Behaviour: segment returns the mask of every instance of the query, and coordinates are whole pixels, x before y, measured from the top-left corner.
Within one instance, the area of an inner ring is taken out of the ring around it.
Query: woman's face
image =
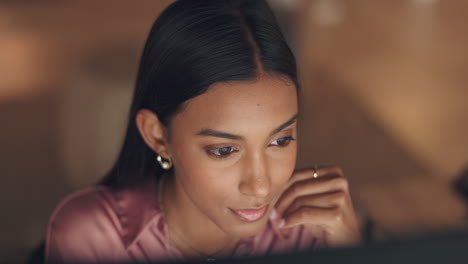
[[[295,168],[297,145],[296,140],[296,121],[298,109],[296,87],[288,80],[270,75],[264,75],[254,81],[233,81],[214,84],[207,92],[187,102],[186,107],[171,120],[171,134],[169,148],[174,165],[176,181],[184,193],[186,200],[204,216],[226,233],[238,237],[244,237],[256,234],[264,228],[274,205]]]

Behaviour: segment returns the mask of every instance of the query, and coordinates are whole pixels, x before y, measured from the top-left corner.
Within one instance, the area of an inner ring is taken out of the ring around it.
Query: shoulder
[[[105,187],[91,187],[79,191],[67,196],[55,209],[49,221],[46,242],[46,258],[55,260],[62,259],[66,257],[72,260],[95,260],[100,259],[94,253],[99,249],[100,254],[110,251],[114,253],[123,248],[121,238],[121,227],[116,210],[115,201],[112,192]]]
[[[75,230],[80,227],[92,228],[104,224],[116,222],[117,218],[114,218],[115,214],[115,208],[113,198],[111,192],[105,187],[91,187],[76,192],[65,197],[59,204],[54,211],[49,221],[49,228],[56,229],[70,229]]]

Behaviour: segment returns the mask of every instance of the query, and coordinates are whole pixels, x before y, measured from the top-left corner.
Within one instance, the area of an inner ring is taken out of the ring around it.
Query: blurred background
[[[468,91],[465,84],[468,80],[468,35],[465,28],[468,23],[468,0],[270,0],[271,4],[297,58],[303,85],[301,99],[299,167],[321,164],[336,164],[341,166],[350,181],[354,203],[371,242],[393,240],[411,236],[467,229],[466,202],[453,186],[468,166]],[[147,33],[158,14],[173,1],[75,0],[63,1],[57,0],[25,1],[0,1],[0,174],[2,178],[0,186],[0,255],[3,261],[26,261],[28,255],[45,237],[47,221],[55,206],[66,194],[95,183],[112,166],[122,141],[139,59]]]

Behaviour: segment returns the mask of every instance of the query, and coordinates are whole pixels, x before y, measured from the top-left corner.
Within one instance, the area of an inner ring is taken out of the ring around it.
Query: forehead
[[[230,130],[226,132],[233,132],[244,133],[246,129],[253,129],[260,126],[268,128],[271,126],[275,127],[286,121],[297,113],[297,94],[295,85],[288,79],[270,75],[263,75],[255,80],[222,82],[212,85],[205,93],[190,100],[186,104],[183,110],[175,116],[172,122],[173,126],[182,126],[188,130],[193,130],[209,128]]]

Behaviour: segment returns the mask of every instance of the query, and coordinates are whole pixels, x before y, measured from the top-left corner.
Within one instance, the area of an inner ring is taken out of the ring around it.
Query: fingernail
[[[278,228],[282,228],[285,224],[285,220],[283,219],[282,218],[278,224]]]
[[[270,219],[275,219],[277,215],[276,209],[274,207],[271,212]]]

